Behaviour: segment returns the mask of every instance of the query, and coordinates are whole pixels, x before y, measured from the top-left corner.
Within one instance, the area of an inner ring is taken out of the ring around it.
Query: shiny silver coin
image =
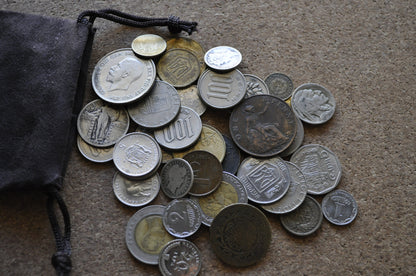
[[[113,146],[102,148],[95,147],[88,144],[78,135],[77,138],[77,146],[81,154],[87,159],[94,162],[98,163],[102,163],[107,162],[112,160],[114,147]]]
[[[286,147],[286,149],[283,152],[279,153],[280,158],[281,157],[285,157],[290,155],[294,152],[300,147],[303,142],[304,138],[304,129],[302,121],[297,117],[296,118],[296,134],[294,139],[287,149]]]
[[[202,116],[206,110],[206,106],[201,100],[198,95],[198,89],[196,85],[192,85],[187,88],[183,89],[178,89],[179,96],[181,101],[181,106],[185,106],[190,108],[194,110],[199,116]]]
[[[192,187],[194,179],[194,175],[193,170],[190,164],[186,160],[178,158],[173,158],[166,163],[163,167],[161,173],[161,188],[164,194],[170,198],[179,198],[183,197],[188,194],[188,193]]]
[[[282,100],[286,100],[290,98],[292,94],[293,90],[293,83],[291,79],[286,75],[281,73],[273,73],[266,77],[265,82],[268,88],[269,88],[270,94],[276,96]]]
[[[111,105],[99,99],[90,102],[86,105],[84,107],[79,114],[77,122],[77,126],[78,132],[82,139],[89,144],[96,147],[107,147],[112,146],[123,136],[127,133],[129,126],[129,119],[128,114],[124,107]]]
[[[292,96],[291,103],[292,108],[295,114],[303,121],[310,124],[321,124],[326,122],[331,119],[335,111],[336,105],[335,100],[332,94],[329,90],[319,84],[311,83],[302,84],[302,85],[295,89]]]
[[[153,85],[156,77],[156,69],[155,65],[151,59],[142,59],[136,56],[130,48],[124,48],[110,52],[101,59],[99,61],[95,67],[92,76],[92,84],[95,92],[103,100],[111,103],[120,104],[130,103],[139,99],[148,93]]]
[[[246,79],[246,91],[245,98],[247,98],[255,95],[264,94],[270,94],[269,89],[266,84],[262,79],[257,76],[249,74],[244,74],[244,75]]]
[[[337,189],[329,193],[323,198],[322,203],[322,208],[323,214],[328,221],[336,225],[346,225],[352,222],[356,218],[358,211],[358,206],[353,196],[349,193],[341,189]]]
[[[224,71],[230,70],[236,68],[240,64],[242,60],[242,56],[240,52],[236,49],[232,47],[226,46],[218,46],[208,50],[205,54],[204,59],[206,65],[215,70]]]
[[[202,220],[200,209],[198,205],[193,200],[185,198],[171,200],[166,207],[165,211],[163,215],[163,223],[166,230],[172,235],[178,238],[183,238],[188,237],[197,232],[200,227]]]
[[[160,254],[159,259],[159,270],[163,276],[196,276],[200,272],[202,265],[202,257],[200,252],[198,248],[195,244],[190,241],[183,239],[177,239],[172,241],[165,245]]]

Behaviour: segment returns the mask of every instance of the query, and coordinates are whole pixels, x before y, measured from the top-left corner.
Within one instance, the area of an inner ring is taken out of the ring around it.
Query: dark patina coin
[[[232,139],[225,135],[223,135],[224,140],[226,145],[226,151],[225,156],[222,162],[222,166],[224,171],[234,174],[236,173],[240,164],[241,159],[241,155],[239,150],[238,148],[232,140]]]
[[[229,126],[232,138],[239,148],[251,155],[258,157],[270,157],[278,154],[286,149],[292,142],[296,134],[296,118],[290,107],[282,100],[271,95],[255,95],[245,100],[238,106],[234,109],[230,117]]]

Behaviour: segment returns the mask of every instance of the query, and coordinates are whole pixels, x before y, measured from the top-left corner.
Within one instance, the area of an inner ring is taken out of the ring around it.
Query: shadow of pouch
[[[183,30],[190,34],[195,30],[197,23],[193,22],[180,21],[178,17],[160,18],[149,18],[130,15],[114,10],[109,9],[96,11],[86,11],[80,14],[78,21],[5,11],[0,11],[0,139],[0,191],[17,190],[21,192],[42,191],[47,194],[47,210],[56,242],[57,251],[52,258],[52,264],[59,275],[66,275],[71,271],[70,218],[64,201],[59,192],[62,188],[65,171],[76,132],[76,119],[81,108],[87,73],[87,69],[95,31],[92,25],[96,18],[102,18],[126,25],[137,27],[168,26],[170,31],[178,33]],[[54,210],[56,203],[62,215],[64,227],[62,232]]]

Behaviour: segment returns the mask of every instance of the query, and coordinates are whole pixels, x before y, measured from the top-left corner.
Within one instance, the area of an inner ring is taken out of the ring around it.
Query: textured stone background
[[[299,238],[289,235],[282,227],[277,216],[267,214],[273,230],[272,243],[266,257],[256,265],[240,269],[232,268],[221,263],[210,248],[208,228],[204,227],[190,239],[201,249],[203,265],[200,275],[227,275],[231,274],[254,275],[416,275],[415,172],[415,134],[416,30],[415,1],[340,1],[336,0],[306,1],[136,1],[22,1],[0,0],[0,8],[5,9],[75,19],[82,10],[112,7],[139,15],[161,17],[172,15],[199,22],[198,32],[191,36],[206,49],[220,45],[233,46],[241,51],[244,58],[239,70],[264,78],[272,72],[283,72],[292,78],[296,87],[305,82],[314,82],[324,85],[334,94],[337,104],[335,115],[327,124],[319,126],[305,126],[305,144],[316,143],[326,146],[336,153],[343,167],[343,174],[339,187],[353,194],[359,206],[359,214],[354,223],[346,227],[335,227],[324,220],[321,229],[311,237]],[[74,147],[65,180],[64,195],[72,218],[73,275],[159,275],[158,268],[140,263],[129,254],[124,241],[126,221],[138,210],[121,205],[112,192],[112,179],[115,169],[111,163],[98,165],[85,160]],[[45,208],[45,198],[41,195],[20,195],[9,193],[0,195],[0,275],[55,275],[49,260],[55,248]],[[107,53],[118,48],[128,47],[137,35],[154,32],[168,40],[171,36],[165,28],[135,29],[97,19],[97,30],[90,65],[90,76],[95,63]],[[202,117],[203,121],[218,127],[224,133],[228,133],[227,114],[210,111]],[[88,81],[84,104],[97,97]],[[166,202],[166,198],[158,197],[156,203]]]

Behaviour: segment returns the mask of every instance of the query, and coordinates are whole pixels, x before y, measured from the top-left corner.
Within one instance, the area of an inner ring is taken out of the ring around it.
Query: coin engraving
[[[355,200],[351,194],[343,190],[338,189],[329,193],[323,198],[322,203],[322,208],[323,214],[328,221],[336,225],[346,225],[352,222],[356,217],[358,212],[358,208],[357,204]]]
[[[202,220],[201,213],[198,205],[192,200],[184,198],[172,200],[166,207],[165,211],[163,215],[163,223],[166,230],[172,235],[179,238],[184,238],[190,236],[196,232],[199,228],[201,224]]]
[[[290,98],[292,94],[293,88],[293,83],[291,79],[286,75],[281,73],[273,73],[266,77],[265,82],[269,89],[270,93],[271,94],[283,100],[286,100]]]
[[[205,54],[204,59],[206,64],[211,68],[217,70],[230,70],[236,68],[240,64],[242,60],[242,56],[240,52],[236,49],[232,47],[226,46],[218,46],[208,50]]]
[[[255,95],[264,94],[270,94],[267,86],[262,79],[254,75],[249,74],[245,74],[246,81],[247,85],[245,98],[247,98]]]
[[[166,163],[162,169],[161,173],[162,183],[161,187],[164,194],[170,198],[180,198],[185,196],[190,190],[192,186],[194,178],[193,171],[191,166],[186,160],[182,159],[175,158],[170,160]]]
[[[200,251],[195,244],[187,240],[183,239],[177,239],[168,243],[161,251],[159,259],[159,269],[163,276],[172,275],[197,276],[201,268],[202,264]]]
[[[137,37],[132,41],[131,47],[134,52],[138,55],[144,57],[154,57],[159,55],[164,52],[167,46],[167,44],[165,40],[161,37],[157,35],[153,34],[145,34]]]

